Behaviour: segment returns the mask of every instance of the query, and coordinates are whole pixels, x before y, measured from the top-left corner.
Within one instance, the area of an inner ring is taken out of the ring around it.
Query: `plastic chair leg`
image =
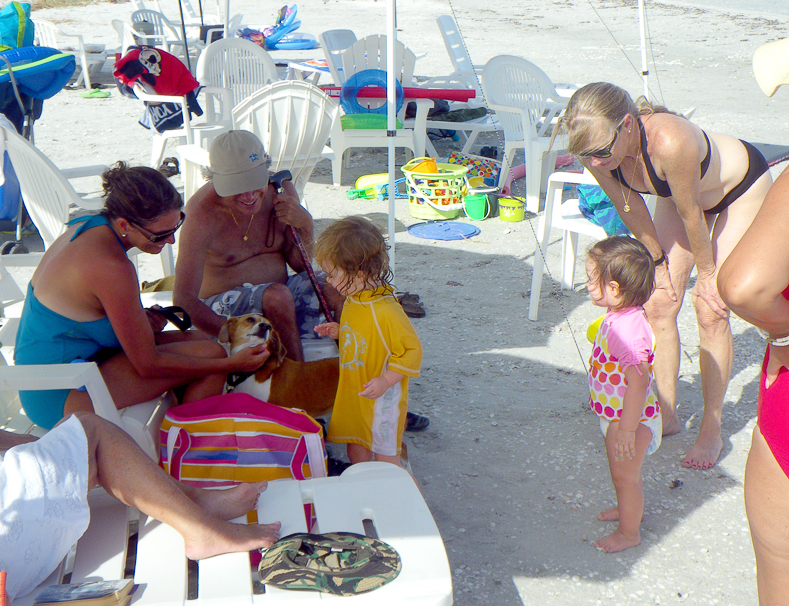
[[[565,290],[572,290],[574,283],[574,276],[577,258],[578,234],[577,232],[564,231],[562,243],[562,266],[561,287]]]

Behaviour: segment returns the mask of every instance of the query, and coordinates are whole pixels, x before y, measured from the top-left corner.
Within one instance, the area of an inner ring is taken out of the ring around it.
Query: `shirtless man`
[[[181,231],[173,301],[186,310],[197,327],[216,337],[227,316],[262,312],[277,330],[291,360],[303,361],[300,335],[314,337],[313,327],[321,322],[317,300],[306,272],[306,266],[290,231],[291,225],[300,236],[311,258],[314,238],[312,217],[300,204],[295,188],[289,180],[282,183],[284,191],[279,192],[269,182],[269,159],[259,139],[252,132],[237,130],[222,134],[210,146],[211,180],[189,200],[185,210],[187,218]],[[343,298],[327,284],[324,291],[335,317],[339,319]],[[288,276],[288,266],[297,274]]]
[[[290,232],[289,225],[300,235],[308,254],[312,258],[314,235],[312,216],[300,204],[295,188],[290,181],[283,181],[283,193],[269,183],[269,159],[258,137],[251,132],[236,130],[222,134],[212,142],[209,152],[211,180],[189,200],[185,209],[186,218],[180,233],[173,302],[187,311],[196,327],[209,334],[217,336],[226,317],[262,312],[276,329],[291,359],[304,361],[300,337],[314,335],[314,327],[322,322],[317,299],[306,273],[306,266]],[[324,281],[324,293],[337,322],[340,318],[344,297]],[[406,431],[423,431],[430,425],[429,417],[408,412]],[[288,277],[288,266],[298,273]]]
[[[123,430],[91,413],[79,412],[62,421],[41,439],[0,431],[0,456],[10,448],[0,462],[0,568],[8,572],[6,589],[9,600],[28,593],[45,580],[85,531],[90,520],[86,494],[91,487],[101,485],[107,492],[126,504],[173,527],[184,538],[186,555],[191,559],[197,560],[228,552],[247,551],[269,546],[278,539],[280,524],[234,524],[227,521],[245,514],[255,508],[258,496],[266,487],[266,482],[239,485],[229,490],[209,491],[182,484],[169,476],[146,455]],[[40,555],[30,560],[20,556],[33,550]]]

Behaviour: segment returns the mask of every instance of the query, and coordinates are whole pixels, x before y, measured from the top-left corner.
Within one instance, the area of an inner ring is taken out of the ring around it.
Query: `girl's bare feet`
[[[626,537],[618,528],[615,532],[595,542],[593,546],[607,553],[612,553],[622,551],[629,548],[634,547],[640,544],[640,532],[634,537]]]
[[[614,521],[619,520],[619,511],[618,507],[614,507],[605,510],[599,513],[597,519],[601,521]]]
[[[265,525],[253,524],[247,525],[221,521],[217,521],[212,528],[204,528],[195,532],[193,536],[185,536],[185,551],[188,558],[194,560],[199,560],[226,553],[249,551],[271,546],[279,537],[280,522]]]
[[[222,520],[229,520],[244,515],[255,508],[259,496],[267,487],[267,482],[263,481],[255,483],[246,483],[224,490],[196,490],[190,494],[191,498],[200,506],[210,514]]]

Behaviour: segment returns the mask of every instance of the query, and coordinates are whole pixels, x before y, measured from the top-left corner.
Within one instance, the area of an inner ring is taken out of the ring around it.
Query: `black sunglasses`
[[[128,222],[144,235],[152,243],[158,243],[168,238],[177,232],[184,222],[185,218],[185,213],[181,211],[179,221],[173,229],[157,233],[150,232],[136,223],[131,221]]]
[[[616,142],[620,131],[622,127],[621,123],[617,128],[613,139],[609,145],[605,148],[588,152],[581,154],[577,154],[577,157],[581,159],[587,159],[591,158],[606,159],[612,157],[612,149]]]

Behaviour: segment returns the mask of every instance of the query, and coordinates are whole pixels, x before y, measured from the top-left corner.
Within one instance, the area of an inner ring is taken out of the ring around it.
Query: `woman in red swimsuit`
[[[722,448],[721,419],[723,400],[729,380],[733,354],[728,311],[716,288],[717,271],[754,219],[772,182],[765,160],[755,148],[731,136],[705,132],[686,119],[640,99],[636,104],[626,91],[606,82],[584,86],[573,94],[562,122],[569,134],[568,150],[593,174],[634,236],[646,245],[656,262],[656,290],[645,308],[657,340],[654,366],[663,419],[663,435],[679,433],[681,425],[676,414],[676,390],[681,356],[677,318],[693,265],[699,273],[692,295],[700,328],[700,366],[704,413],[696,442],[682,465],[705,470],[715,464]],[[642,195],[657,195],[654,217],[650,216]]]
[[[761,605],[786,603],[789,592],[789,336],[789,249],[787,245],[786,228],[789,217],[789,168],[781,174],[771,188],[757,217],[720,270],[718,284],[720,293],[732,311],[758,328],[768,343],[761,374],[758,404],[758,423],[754,431],[745,473],[745,503],[756,557],[759,600]]]

